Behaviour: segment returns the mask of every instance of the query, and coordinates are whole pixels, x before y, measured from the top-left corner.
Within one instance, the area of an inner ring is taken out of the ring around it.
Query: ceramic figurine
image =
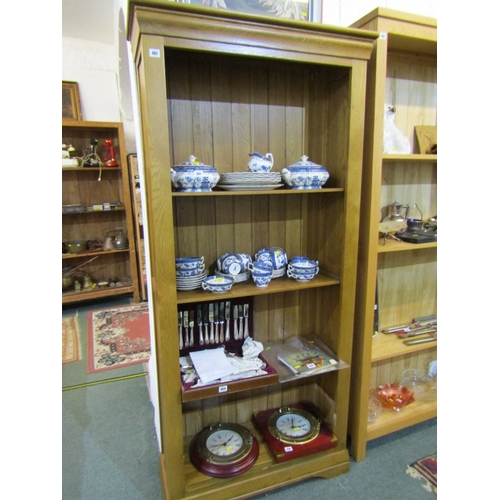
[[[387,105],[385,112],[384,126],[383,143],[383,152],[387,154],[411,154],[411,147],[409,139],[399,130],[395,123],[395,107]]]

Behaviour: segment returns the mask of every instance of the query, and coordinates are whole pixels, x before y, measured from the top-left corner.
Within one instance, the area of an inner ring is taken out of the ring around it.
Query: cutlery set
[[[178,310],[178,324],[179,346],[180,350],[198,346],[202,347],[244,340],[250,336],[250,312],[251,306],[250,302],[243,303],[227,301],[214,302],[191,305],[192,309]]]

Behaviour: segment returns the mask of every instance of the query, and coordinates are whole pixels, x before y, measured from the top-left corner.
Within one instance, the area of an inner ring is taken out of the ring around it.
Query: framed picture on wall
[[[62,81],[62,118],[71,119],[77,121],[81,121],[82,117],[78,84],[78,82]]]
[[[321,18],[321,0],[170,0],[180,3],[189,3],[189,4],[229,10],[254,15],[278,17],[288,19],[320,22]]]

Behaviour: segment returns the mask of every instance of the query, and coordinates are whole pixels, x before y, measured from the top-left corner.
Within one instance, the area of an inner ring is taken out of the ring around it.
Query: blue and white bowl
[[[181,257],[175,259],[176,271],[180,271],[197,270],[204,265],[204,257],[203,256],[199,257]]]
[[[176,269],[176,276],[179,277],[189,277],[198,276],[204,272],[205,270],[205,266],[203,263],[202,265],[194,269],[186,269],[188,270],[180,269]]]
[[[219,180],[220,176],[216,169],[212,166],[208,166],[196,160],[196,157],[191,155],[188,161],[176,166],[171,167],[171,180],[177,192],[207,192],[212,190]]]
[[[234,283],[234,278],[227,276],[224,277],[220,276],[209,276],[202,281],[201,285],[204,291],[209,291],[215,293],[224,293],[229,291]]]
[[[305,257],[293,257],[288,264],[288,268],[298,273],[304,273],[311,272],[318,268],[319,268],[319,262]]]
[[[308,157],[304,155],[300,161],[282,170],[282,177],[284,182],[292,189],[320,189],[325,184],[329,177],[329,173],[326,168],[310,161],[308,161]]]
[[[319,268],[305,272],[297,272],[293,270],[294,269],[289,267],[287,270],[287,276],[300,282],[306,282],[311,280],[318,274],[319,270]]]

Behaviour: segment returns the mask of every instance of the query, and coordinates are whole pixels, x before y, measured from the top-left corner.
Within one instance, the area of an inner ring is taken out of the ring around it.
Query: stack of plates
[[[220,182],[216,185],[222,189],[231,191],[244,190],[265,190],[276,189],[283,186],[280,172],[271,172],[267,173],[259,172],[251,172],[248,171],[244,172],[220,173]]]
[[[190,276],[176,276],[176,286],[177,290],[182,290],[184,291],[189,290],[193,290],[201,287],[201,283],[207,276],[206,270],[203,265],[203,269],[200,270],[199,274],[194,275]]]

